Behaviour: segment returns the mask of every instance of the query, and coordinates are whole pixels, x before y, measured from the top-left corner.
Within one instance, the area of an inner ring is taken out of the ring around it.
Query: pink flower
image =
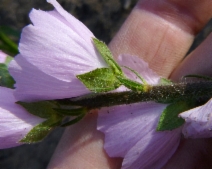
[[[134,169],[141,168],[154,169],[161,168],[169,159],[173,155],[179,144],[180,138],[181,128],[176,129],[172,131],[168,131],[158,132],[156,130],[159,119],[162,112],[166,107],[168,105],[152,102],[142,102],[144,103],[139,103],[128,105],[115,106],[110,108],[104,108],[100,110],[98,120],[97,129],[101,131],[105,134],[105,142],[104,147],[106,151],[110,157],[120,157],[124,158],[122,165],[122,169]],[[150,84],[158,84],[160,79],[150,68],[149,70],[148,64],[143,61],[137,57],[133,57],[128,55],[123,55],[119,57],[119,64],[127,66],[135,70]],[[135,81],[136,76],[131,72],[124,72]]]
[[[4,63],[5,62],[8,55],[3,52],[0,50],[0,63]]]
[[[187,121],[183,127],[183,133],[186,138],[205,138],[212,137],[212,110],[211,112],[212,104],[212,99],[210,99],[207,103],[202,106],[200,106],[182,113],[178,115]]]
[[[16,56],[9,66],[9,71],[15,80],[16,84],[15,97],[19,100],[28,101],[57,99],[77,96],[90,92],[76,77],[76,75],[85,73],[98,68],[107,67],[107,65],[95,49],[92,40],[94,36],[85,25],[68,13],[60,6],[56,0],[48,0],[55,8],[55,10],[47,12],[33,9],[30,14],[30,18],[33,24],[25,27],[22,32],[19,47],[20,54]]]
[[[96,51],[92,41],[93,34],[79,21],[69,14],[58,4],[56,0],[48,0],[55,7],[54,11],[47,12],[33,9],[30,14],[30,18],[33,24],[26,27],[23,30],[19,46],[20,54],[16,56],[9,66],[9,70],[16,82],[15,96],[17,100],[29,101],[57,99],[78,96],[89,92],[87,88],[76,78],[76,75],[85,73],[95,69],[107,66],[103,60]],[[130,105],[116,106],[109,108],[104,108],[100,113],[98,120],[98,130],[105,132],[105,148],[108,154],[112,157],[123,157],[124,159],[122,168],[159,168],[165,164],[175,151],[179,143],[180,137],[180,129],[163,132],[156,132],[156,127],[161,113],[167,105],[157,103],[150,102],[146,103],[141,103]],[[119,57],[119,63],[135,70],[150,84],[158,84],[160,78],[153,72],[149,69],[147,64],[137,57],[132,57],[128,55],[123,55]],[[139,81],[134,74],[126,69],[125,72],[127,76],[134,80]],[[123,86],[117,90],[127,90]]]
[[[19,141],[24,138],[25,135],[35,126],[40,123],[44,121],[44,119],[42,119],[30,114],[25,110],[17,104],[14,102],[18,101],[14,98],[13,92],[14,94],[14,90],[8,88],[0,87],[0,94],[1,92],[0,99],[0,149],[8,148],[20,145],[21,144]]]

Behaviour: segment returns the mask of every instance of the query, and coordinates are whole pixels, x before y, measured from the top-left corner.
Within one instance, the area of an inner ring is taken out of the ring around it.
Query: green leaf
[[[18,48],[17,44],[12,41],[4,32],[0,30],[0,39],[4,45],[6,45],[8,50],[14,54],[17,54],[18,52]]]
[[[129,89],[133,90],[134,91],[144,91],[144,85],[135,81],[128,79],[122,76],[118,76],[116,77],[120,82],[120,83]]]
[[[90,91],[97,92],[105,92],[113,90],[119,87],[120,85],[119,81],[118,81],[110,68],[99,68],[85,74],[77,75],[77,77]]]
[[[16,40],[20,39],[20,36],[21,32],[20,31],[15,29],[8,26],[0,26],[0,31],[4,33],[5,35],[10,36],[14,39]]]
[[[11,75],[9,73],[8,68],[6,64],[0,63],[0,86],[6,87],[8,88],[12,88],[13,90],[15,82]]]
[[[165,78],[160,78],[160,80],[159,84],[164,85],[169,85],[174,83],[170,80]]]
[[[59,116],[58,118],[54,118],[50,119],[47,120],[42,123],[41,123],[36,126],[21,140],[18,142],[27,143],[34,143],[38,142],[42,140],[50,133],[53,128],[60,125],[62,120]]]
[[[110,50],[105,43],[95,38],[93,38],[93,41],[95,46],[105,61],[113,71],[114,74],[118,75],[122,75],[123,73],[121,68],[113,58],[112,54]]]
[[[54,109],[55,108],[57,108],[57,106],[51,102],[49,101],[29,102],[31,103],[26,102],[22,102],[18,101],[20,102],[15,102],[25,108],[28,112],[36,116],[43,118],[51,118],[58,114],[57,113]]]
[[[178,118],[178,114],[188,110],[194,107],[194,104],[190,102],[191,103],[180,101],[176,102],[175,102],[167,106],[163,112],[162,113],[160,117],[160,119],[157,127],[157,131],[172,130],[179,127],[184,124],[185,120],[179,117]]]

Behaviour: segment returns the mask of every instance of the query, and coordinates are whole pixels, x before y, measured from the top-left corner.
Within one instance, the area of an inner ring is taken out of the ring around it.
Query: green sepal
[[[197,78],[207,80],[212,81],[212,77],[200,75],[185,75],[187,76],[183,76],[183,78],[187,78],[188,77],[193,78]]]
[[[54,109],[55,108],[57,108],[57,104],[56,106],[53,102],[47,101],[31,102],[27,103],[29,102],[25,102],[17,101],[19,102],[15,102],[25,108],[28,112],[36,116],[47,119],[54,117],[57,113]]]
[[[126,66],[122,66],[128,69],[132,72],[141,80],[143,84],[148,84],[145,79],[140,76],[138,72]]]
[[[34,143],[38,142],[42,140],[51,132],[53,128],[60,125],[62,121],[62,117],[60,116],[56,116],[58,117],[51,118],[41,123],[36,126],[21,140],[18,142],[25,143],[29,143],[27,144]]]
[[[14,86],[15,82],[11,75],[9,73],[7,65],[3,63],[0,63],[0,86],[1,86],[14,89]]]
[[[194,107],[194,106],[193,102],[189,102],[177,101],[179,102],[175,102],[167,106],[162,113],[160,117],[159,122],[157,127],[157,131],[172,130],[177,128],[183,125],[185,121],[185,120],[179,117],[178,118],[178,113],[179,114],[190,109]]]
[[[112,54],[110,50],[105,43],[95,38],[93,38],[93,40],[94,44],[98,51],[105,61],[113,71],[114,74],[118,75],[122,75],[123,73],[121,68],[113,58]]]
[[[62,127],[66,127],[74,124],[78,122],[82,119],[83,119],[84,116],[85,118],[86,113],[84,113],[78,116],[72,120],[65,123],[60,126]]]
[[[67,109],[55,108],[53,109],[59,113],[59,114],[67,116],[78,116],[87,112],[88,110],[87,109],[83,107],[84,108],[71,109]]]
[[[159,84],[164,85],[169,85],[174,83],[170,80],[165,78],[160,78]]]
[[[90,72],[84,74],[78,75],[77,76],[77,77],[90,91],[95,92],[105,92],[113,90],[119,87],[120,85],[119,81],[118,81],[113,73],[113,71],[109,68],[98,68]]]
[[[122,76],[118,76],[116,77],[120,82],[120,83],[129,89],[131,89],[133,91],[144,91],[144,85],[135,81],[128,79]]]

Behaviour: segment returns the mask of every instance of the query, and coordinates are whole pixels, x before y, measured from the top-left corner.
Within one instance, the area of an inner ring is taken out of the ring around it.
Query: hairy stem
[[[196,99],[200,100],[203,98],[207,100],[211,97],[212,97],[212,82],[210,81],[202,81],[204,82],[177,83],[169,85],[162,85],[148,86],[148,90],[144,92],[126,91],[122,92],[104,93],[96,94],[94,93],[73,98],[63,99],[57,101],[61,104],[64,104],[80,106],[89,108],[90,109],[105,107],[108,107],[118,105],[128,104],[140,102],[151,101],[166,103],[171,103],[176,101],[189,100],[187,101]]]

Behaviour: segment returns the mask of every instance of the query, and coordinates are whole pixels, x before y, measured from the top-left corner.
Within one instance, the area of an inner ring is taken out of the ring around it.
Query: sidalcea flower
[[[33,9],[30,14],[30,18],[33,24],[25,27],[22,32],[19,47],[20,54],[16,56],[9,66],[9,71],[15,80],[16,81],[15,88],[16,86],[15,97],[19,100],[25,101],[48,100],[78,96],[90,92],[76,77],[76,75],[82,74],[98,68],[107,67],[105,62],[95,49],[92,40],[94,36],[88,29],[87,27],[74,17],[68,13],[60,6],[56,0],[47,0],[56,8],[52,11],[47,12],[45,11]]]
[[[0,50],[0,63],[4,63],[5,62],[8,55],[4,53],[4,52]]]
[[[211,110],[212,104],[212,99],[210,99],[207,103],[203,105],[179,114],[179,117],[182,117],[186,122],[183,127],[183,129],[182,131],[185,137],[188,138],[205,138],[212,137],[212,114]]]
[[[0,149],[8,148],[20,145],[21,144],[19,141],[24,138],[29,131],[35,126],[40,123],[44,121],[45,120],[30,114],[20,106],[14,102],[18,101],[14,98],[13,92],[14,94],[14,90],[8,88],[2,87],[0,87],[0,94],[1,92],[0,99]]]
[[[124,105],[101,109],[99,113],[98,121],[97,125],[97,129],[101,131],[105,134],[105,142],[104,147],[106,151],[110,157],[120,157],[124,158],[122,165],[122,169],[134,169],[141,168],[154,169],[161,168],[169,159],[173,154],[177,148],[179,144],[180,138],[181,128],[176,129],[171,131],[166,131],[160,132],[156,130],[160,116],[164,109],[166,108],[167,104],[163,104],[152,102],[145,102],[128,105]],[[123,65],[128,66],[136,71],[146,80],[148,84],[158,84],[160,77],[154,73],[150,68],[149,70],[148,64],[143,61],[137,57],[133,56],[123,55],[119,57],[119,63]],[[128,76],[136,80],[136,76],[131,72],[125,72]]]
[[[131,68],[123,70],[127,77],[140,83],[128,81],[119,69],[115,62],[107,65],[103,59],[95,49],[93,42],[94,35],[79,21],[67,12],[58,4],[56,0],[47,0],[56,8],[49,12],[33,9],[30,14],[32,24],[24,28],[20,39],[19,48],[20,54],[16,56],[9,66],[9,71],[15,80],[15,91],[8,89],[0,88],[1,96],[8,99],[4,100],[0,96],[0,113],[2,113],[1,119],[0,130],[1,134],[0,138],[2,148],[16,146],[19,142],[36,125],[45,120],[31,115],[14,103],[18,100],[27,102],[41,100],[50,100],[68,98],[79,96],[90,92],[77,77],[94,70],[100,71],[96,68],[104,68],[110,66],[110,71],[116,75],[115,82],[118,81],[118,87],[121,81],[126,82],[125,86],[129,87],[127,83],[133,84],[131,89],[143,89],[142,80],[137,77],[136,73],[130,69],[137,71],[147,83],[154,85],[159,83],[160,79],[154,72],[149,69],[147,64],[137,57],[126,55],[119,56],[119,64]],[[158,132],[156,130],[161,113],[168,105],[152,102],[146,102],[128,105],[116,106],[109,108],[103,108],[99,114],[98,123],[98,130],[105,132],[105,148],[110,157],[123,157],[124,159],[122,168],[161,168],[173,154],[178,146],[180,138],[181,128],[170,131]],[[116,91],[128,90],[123,86]],[[112,58],[106,58],[106,62],[112,62]],[[51,127],[52,122],[46,126]],[[81,117],[84,113],[75,118]],[[62,120],[63,115],[60,115]]]

